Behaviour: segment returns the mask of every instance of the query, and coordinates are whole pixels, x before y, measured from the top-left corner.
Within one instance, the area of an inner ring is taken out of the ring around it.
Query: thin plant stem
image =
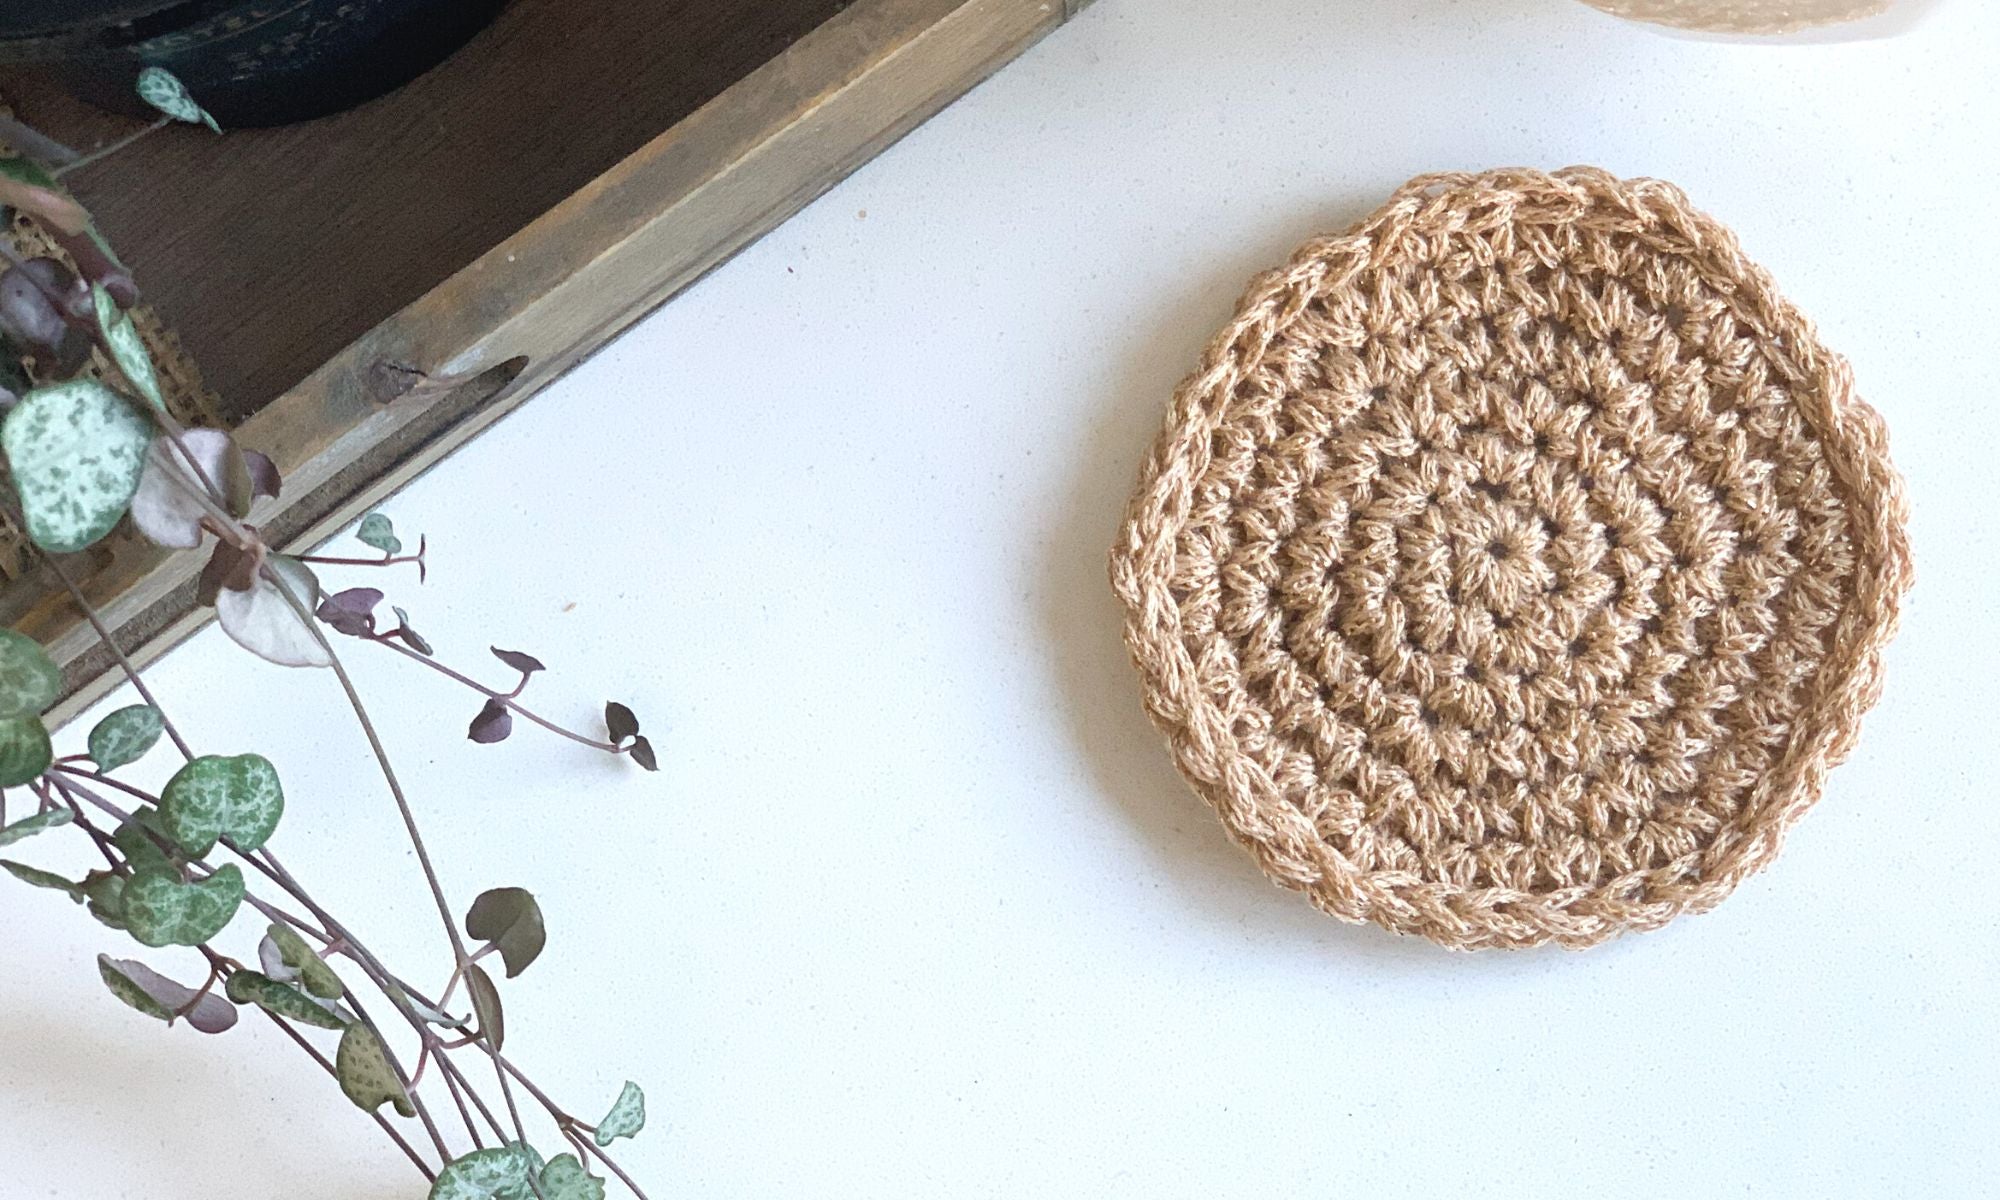
[[[407,1156],[428,1181],[435,1181],[435,1174],[415,1149],[378,1110],[370,1113],[376,1122]],[[329,1075],[338,1078],[337,1067],[328,1059],[288,1022],[274,1013],[260,1009],[289,1037],[315,1061],[328,1071]]]
[[[268,564],[262,568],[264,577],[271,583],[322,648],[373,751],[399,811],[450,942],[456,967],[462,971],[470,960],[407,799],[371,718],[342,660],[304,602]],[[492,1048],[490,1040],[482,1039],[481,1043],[494,1061],[496,1078],[518,1139],[525,1144],[528,1139],[497,1051]],[[529,1183],[537,1200],[545,1200],[539,1181],[531,1176]]]
[[[191,761],[194,756],[189,743],[170,719],[135,666],[119,645],[100,615],[87,600],[79,587],[52,555],[44,554],[43,559],[71,597],[114,658],[139,697],[160,714],[163,728],[183,757]]]
[[[378,1026],[367,1012],[359,998],[350,987],[344,998],[357,1017],[373,1034],[399,1085],[436,1146],[442,1161],[449,1162],[453,1157],[442,1135],[422,1098],[410,1085],[409,1078],[395,1054],[391,1051]]]
[[[450,1073],[442,1070],[441,1065],[440,1074],[452,1099],[475,1150],[484,1149],[484,1142],[468,1108],[458,1080]],[[441,1054],[440,1063],[444,1062]]]
[[[265,565],[263,573],[322,647],[376,759],[403,823],[451,946],[455,965],[462,967],[468,956],[441,884],[407,798],[379,735],[352,680],[331,644],[319,630],[317,621],[305,604],[273,569]]]
[[[113,783],[117,781],[88,773],[57,767],[61,775],[51,774],[45,778],[74,805],[78,795],[122,823],[131,819],[129,814],[77,782],[77,777],[88,777],[98,782]],[[244,900],[274,922],[287,924],[324,943],[331,942],[332,937],[309,922],[276,906],[246,890]],[[126,785],[118,785],[128,791],[153,803],[154,798]],[[239,857],[256,865],[255,859],[238,852]],[[192,864],[206,867],[205,863]]]
[[[311,554],[294,555],[302,562],[324,565],[375,567],[385,567],[421,561],[421,555],[409,555],[393,556],[379,559],[369,558],[326,556]]]
[[[0,139],[24,156],[52,169],[66,168],[77,163],[83,157],[74,149],[16,118],[8,116],[0,116]]]
[[[416,1031],[424,1047],[434,1049],[454,1101],[475,1145],[480,1142],[462,1098],[467,1094],[503,1142],[507,1136],[489,1108],[445,1050],[442,1040],[410,1006],[410,998],[417,995],[393,975],[324,909],[314,902],[267,849],[263,862],[224,839],[224,845],[265,874],[312,912],[326,927],[323,932],[246,892],[245,899],[273,920],[294,925],[332,948],[337,938]],[[471,960],[451,918],[450,908],[407,799],[372,720],[340,658],[300,598],[266,564],[261,570],[322,647],[368,740],[400,813],[448,936],[459,975]],[[483,1038],[478,1041],[490,1059],[517,1139],[526,1144],[526,1134],[508,1077],[520,1080],[565,1131],[578,1124]],[[113,640],[106,626],[58,567],[57,572],[136,690],[163,716],[163,724],[185,757],[192,758],[191,748],[165,718],[138,671]],[[351,988],[346,997],[359,1019],[381,1043],[388,1062],[444,1162],[451,1161],[450,1150],[422,1098],[409,1087],[408,1077]],[[513,703],[513,693],[502,695],[434,662],[432,666],[514,709],[532,721],[573,740],[619,754],[618,746],[579,736]],[[47,781],[81,813],[72,789],[122,821],[130,817],[73,780],[51,777]],[[188,465],[218,500],[220,495],[180,439],[181,429],[169,414],[155,412]],[[58,771],[114,786],[155,804],[157,798],[104,774],[64,765]],[[601,1148],[582,1143],[624,1182],[638,1200],[646,1200],[643,1191]],[[418,1155],[377,1112],[371,1114],[429,1179],[434,1177]],[[232,519],[196,488],[186,487],[227,526]],[[118,865],[98,830],[85,826],[111,863]],[[332,1067],[287,1025],[285,1029],[328,1069]],[[528,1180],[535,1196],[544,1197],[538,1179]],[[252,534],[246,541],[253,550],[262,544]]]
[[[366,1013],[357,997],[349,989],[346,998],[355,1011],[357,1017],[375,1036],[382,1046],[385,1058],[400,1082],[405,1084],[406,1093],[431,1137],[443,1161],[450,1161],[451,1154],[421,1097],[407,1088],[407,1080],[397,1059],[382,1036],[380,1029]],[[113,816],[123,821],[131,819],[113,805],[73,782],[50,776],[47,781],[75,805],[75,795],[80,795],[96,804]],[[325,934],[319,934],[309,926],[260,901],[246,891],[245,899],[274,920],[282,919],[320,937],[321,941],[331,941]],[[85,826],[97,840],[103,837],[93,827]],[[236,852],[248,861],[255,861],[240,851]],[[190,866],[203,866],[203,863],[191,863]],[[104,848],[100,840],[100,850]]]
[[[605,1167],[620,1179],[636,1200],[649,1200],[645,1192],[625,1169],[608,1154],[604,1148],[597,1146],[593,1139],[579,1139],[585,1149],[601,1161]]]
[[[60,178],[69,173],[80,170],[113,155],[174,122],[172,117],[162,116],[150,124],[51,171],[53,177]]]
[[[398,643],[385,634],[371,632],[363,635],[364,640],[385,646],[505,706],[512,711],[538,725],[573,741],[614,754],[625,754],[625,749],[612,742],[597,740],[570,730],[529,710],[514,699],[515,693],[505,693],[482,684],[470,677],[430,657],[422,655]]]
[[[560,1127],[566,1130],[582,1124],[561,1108],[510,1061],[496,1053],[495,1060],[501,1068],[518,1080],[529,1093],[543,1104]],[[638,1200],[647,1200],[645,1193],[623,1168],[610,1157],[602,1147],[597,1147],[594,1138],[588,1141],[586,1148],[620,1179]]]

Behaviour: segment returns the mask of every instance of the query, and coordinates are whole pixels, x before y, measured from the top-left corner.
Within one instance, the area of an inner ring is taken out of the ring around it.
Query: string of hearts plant
[[[250,518],[283,485],[272,462],[216,430],[185,427],[166,409],[157,373],[129,316],[138,288],[59,177],[173,121],[215,124],[171,74],[148,68],[138,90],[163,116],[134,136],[85,158],[11,118],[0,118],[0,136],[17,154],[0,158],[0,203],[31,216],[76,264],[0,249],[10,263],[0,275],[0,442],[8,475],[0,500],[112,651],[142,703],[113,712],[89,731],[84,751],[57,756],[42,715],[59,697],[63,677],[39,644],[12,630],[0,630],[0,848],[63,828],[88,840],[105,864],[79,879],[11,859],[0,863],[18,881],[63,895],[167,965],[100,954],[101,980],[114,997],[151,1019],[222,1035],[246,1013],[273,1023],[373,1118],[428,1182],[432,1200],[604,1200],[607,1171],[643,1200],[644,1194],[609,1149],[644,1125],[644,1093],[631,1082],[594,1126],[571,1115],[504,1054],[505,1022],[493,958],[513,980],[544,948],[544,916],[531,893],[511,886],[484,891],[456,921],[407,797],[334,641],[391,651],[468,687],[484,699],[467,733],[478,744],[506,739],[517,718],[654,771],[654,752],[627,706],[607,704],[602,738],[567,728],[525,707],[520,696],[543,663],[519,650],[492,651],[518,677],[510,688],[490,687],[434,658],[431,646],[377,587],[324,591],[314,567],[426,568],[424,542],[409,554],[384,515],[367,515],[356,534],[376,554],[351,557],[278,554]],[[434,989],[392,970],[284,865],[274,848],[287,801],[277,766],[257,753],[218,753],[191,745],[76,586],[61,559],[94,544],[126,520],[159,546],[207,556],[198,591],[231,639],[277,665],[331,671],[372,750],[445,930],[451,961]],[[120,774],[166,737],[184,763],[156,794]],[[522,1108],[544,1110],[564,1152],[546,1159],[530,1142]]]

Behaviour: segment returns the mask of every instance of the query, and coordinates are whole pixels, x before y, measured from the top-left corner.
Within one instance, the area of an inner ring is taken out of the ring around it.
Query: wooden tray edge
[[[286,498],[259,521],[276,543],[298,551],[323,541],[563,373],[630,324],[766,233],[1080,9],[1076,0],[857,0],[853,5],[338,354],[238,430],[244,445],[269,453],[286,476]],[[197,630],[212,614],[192,603],[198,559],[124,539],[90,572],[83,588],[136,663],[150,661]],[[72,690],[50,713],[52,724],[67,720],[120,682],[107,654],[55,580],[44,570],[16,582],[41,593],[11,624],[42,642],[69,674]]]

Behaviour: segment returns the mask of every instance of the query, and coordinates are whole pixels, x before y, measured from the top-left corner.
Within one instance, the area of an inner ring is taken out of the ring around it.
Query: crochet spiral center
[[[1741,257],[1732,238],[1666,185],[1575,171],[1419,179],[1353,233],[1311,244],[1286,268],[1262,279],[1181,393],[1144,476],[1112,568],[1150,704],[1190,780],[1281,882],[1305,889],[1328,911],[1461,946],[1588,943],[1713,903],[1774,852],[1783,828],[1811,803],[1878,689],[1878,660],[1909,572],[1900,496],[1878,418],[1852,395],[1847,369]]]

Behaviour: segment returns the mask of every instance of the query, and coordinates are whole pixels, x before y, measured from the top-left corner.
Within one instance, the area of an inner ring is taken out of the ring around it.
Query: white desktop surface
[[[609,697],[629,701],[654,733],[664,770],[650,777],[523,726],[499,747],[464,740],[476,698],[385,653],[350,648],[454,897],[510,883],[539,893],[551,933],[543,960],[508,985],[509,1054],[588,1119],[631,1077],[647,1086],[652,1124],[622,1155],[659,1198],[1976,1196],[2000,1192],[2000,735],[2000,397],[2000,5],[1952,0],[1912,34],[1879,43],[1773,48],[1668,37],[1562,0],[1105,0],[385,505],[407,538],[429,535],[432,579],[388,584],[447,661],[501,683],[489,642],[544,658],[528,699],[580,725]],[[1265,881],[1178,777],[1140,707],[1103,558],[1167,396],[1249,277],[1426,170],[1575,163],[1673,179],[1727,224],[1852,364],[1909,482],[1919,580],[1858,749],[1778,860],[1716,911],[1592,951],[1460,954],[1333,921]],[[0,880],[0,1198],[391,1200],[424,1192],[410,1166],[307,1060],[261,1021],[214,1039],[146,1020],[103,993],[92,957],[140,950],[54,895]],[[397,820],[329,675],[266,667],[210,629],[155,669],[162,698],[203,749],[271,756],[291,801],[274,846],[386,959],[435,986],[448,960]],[[7,856],[83,869],[80,839],[47,836]],[[223,938],[250,955],[257,926],[246,917]],[[186,976],[192,951],[141,953]]]

